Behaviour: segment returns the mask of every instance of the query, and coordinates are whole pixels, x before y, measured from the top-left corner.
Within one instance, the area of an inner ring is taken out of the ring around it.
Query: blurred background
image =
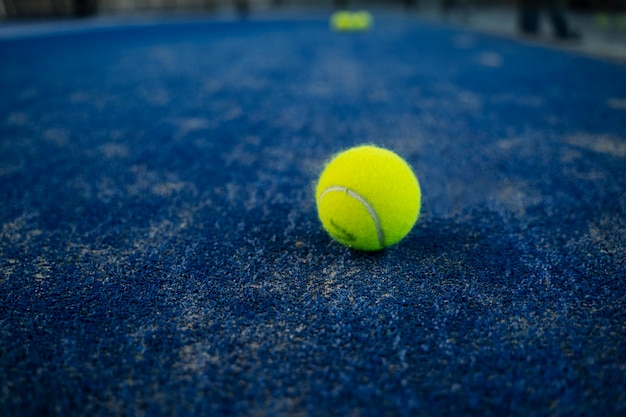
[[[412,14],[419,18],[436,19],[447,23],[465,25],[471,28],[507,36],[524,36],[531,41],[552,42],[557,38],[560,42],[558,46],[615,60],[626,63],[626,0],[0,0],[0,29],[35,21],[109,18],[113,16],[175,15],[212,16],[217,15],[238,18],[252,18],[289,11],[304,15],[310,12],[329,12],[335,9],[366,9],[378,12],[394,10]],[[522,23],[522,3],[543,9],[536,30],[525,30]],[[574,36],[554,36],[555,26],[549,4],[558,5],[559,12]]]
[[[348,7],[403,7],[410,9],[429,11],[438,10],[443,13],[458,11],[471,12],[471,9],[490,7],[515,7],[517,0],[194,0],[193,0],[0,0],[0,12],[4,18],[64,16],[87,16],[99,14],[126,13],[152,11],[198,11],[217,12],[230,9],[254,12],[278,8],[325,8]],[[563,0],[562,4],[574,12],[585,13],[617,13],[626,11],[626,0]]]

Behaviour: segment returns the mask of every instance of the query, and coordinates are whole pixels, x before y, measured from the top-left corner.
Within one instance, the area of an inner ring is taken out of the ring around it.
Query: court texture
[[[118,24],[42,24],[0,36],[0,416],[123,416],[618,416],[626,412],[626,65],[531,42],[418,19],[398,13],[382,13],[369,30],[342,34],[329,29],[328,14],[283,15],[247,20],[160,17]],[[322,228],[316,212],[315,183],[326,162],[333,154],[359,144],[375,144],[395,151],[411,165],[422,187],[422,210],[416,226],[402,242],[377,253],[358,252],[334,242]]]

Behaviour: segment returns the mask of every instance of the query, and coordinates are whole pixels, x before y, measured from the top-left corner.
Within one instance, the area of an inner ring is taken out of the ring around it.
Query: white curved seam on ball
[[[363,205],[374,222],[376,228],[378,240],[381,248],[385,248],[384,241],[384,233],[379,219],[376,212],[370,203],[363,197],[354,191],[346,187],[338,186],[332,186],[325,189],[319,197],[319,201],[321,202],[325,195],[331,192],[342,192],[355,199]]]

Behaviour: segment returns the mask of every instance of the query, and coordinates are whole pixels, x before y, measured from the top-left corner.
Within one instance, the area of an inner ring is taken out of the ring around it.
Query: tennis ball
[[[352,14],[352,22],[351,20],[353,30],[365,30],[369,29],[372,24],[373,19],[371,14],[366,11],[357,11]]]
[[[376,146],[366,145],[352,148],[336,155],[326,166],[320,176],[316,189],[316,200],[319,217],[324,228],[333,238],[346,246],[363,251],[376,251],[399,242],[407,235],[417,221],[421,205],[421,192],[418,180],[407,163],[399,156],[393,152]]]
[[[331,14],[330,24],[331,28],[335,30],[340,31],[351,30],[352,22],[352,14],[347,11],[338,11]]]
[[[365,11],[349,12],[351,11],[337,11],[332,14],[330,20],[330,25],[333,30],[340,31],[363,31],[369,29],[373,22],[373,17],[369,12]]]

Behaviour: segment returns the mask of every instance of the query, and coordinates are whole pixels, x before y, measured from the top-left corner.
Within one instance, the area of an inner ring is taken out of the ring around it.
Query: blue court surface
[[[43,30],[17,31],[0,39],[0,416],[221,416],[616,416],[626,411],[626,65],[387,12],[377,16],[371,31],[339,34],[328,29],[328,15],[289,15],[243,21],[223,19],[162,19],[116,25],[48,26]],[[314,189],[318,175],[332,154],[365,142],[392,149],[408,161],[420,180],[424,202],[418,223],[404,241],[377,253],[362,253],[339,245],[323,230],[317,216]]]

